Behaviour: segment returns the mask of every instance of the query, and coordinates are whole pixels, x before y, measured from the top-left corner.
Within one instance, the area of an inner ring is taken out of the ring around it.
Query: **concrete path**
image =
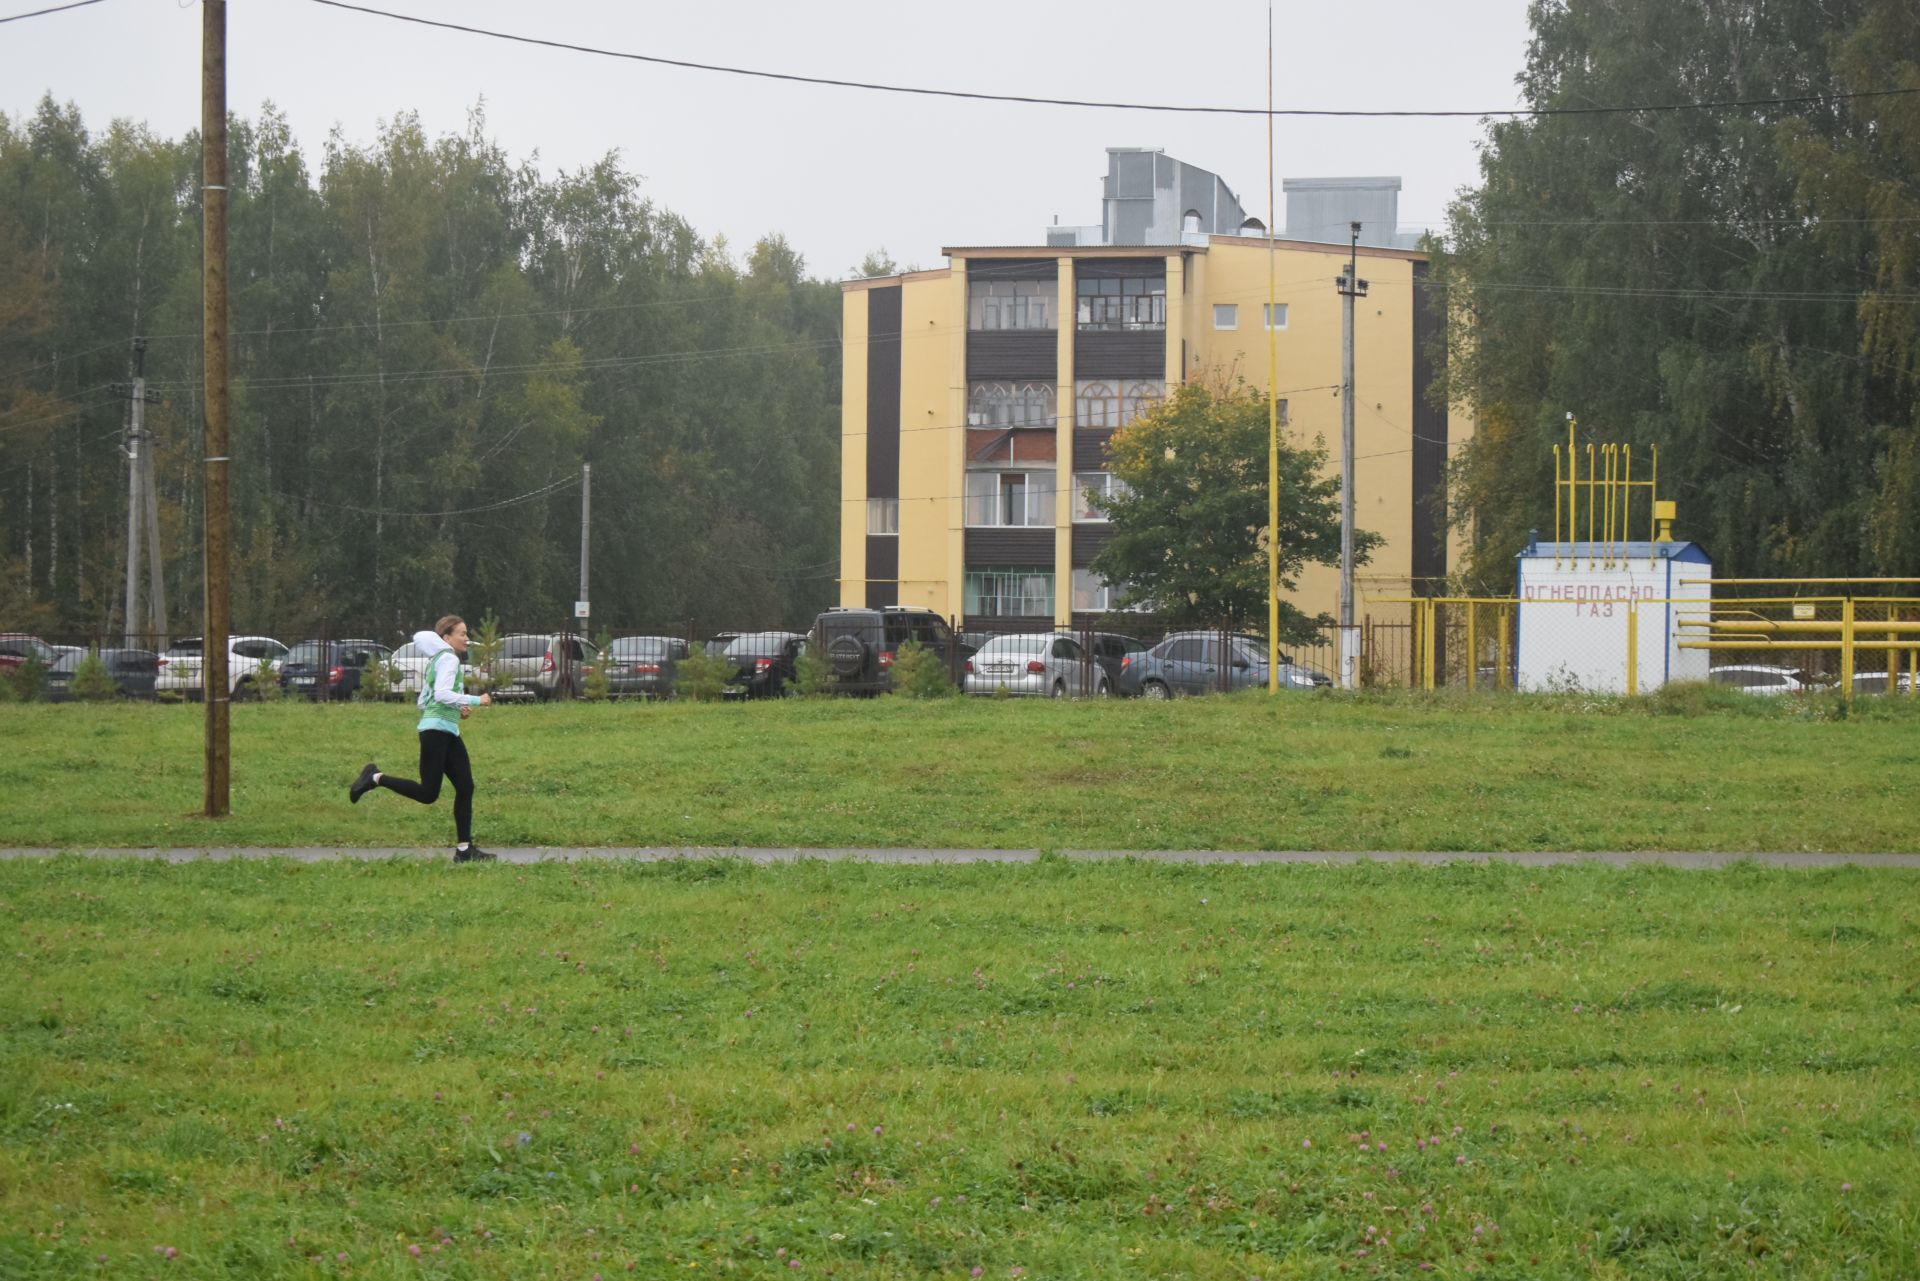
[[[1649,864],[1694,869],[1716,868],[1743,862],[1782,867],[1811,868],[1852,865],[1920,869],[1920,853],[1668,852],[1529,852],[1153,851],[1063,850],[1062,858],[1090,861],[1129,859],[1186,864],[1348,864],[1366,861],[1430,864],[1499,862],[1534,867],[1596,863],[1615,866]],[[1027,863],[1040,859],[1040,850],[687,847],[520,848],[493,850],[501,862],[515,864],[620,860],[650,862],[684,859],[735,858],[762,865],[813,860],[918,865],[984,862]],[[194,848],[0,849],[0,859],[44,859],[67,853],[96,858],[132,858],[171,862],[287,859],[306,863],[336,860],[447,859],[447,851],[422,849],[289,847],[283,848],[210,847]]]

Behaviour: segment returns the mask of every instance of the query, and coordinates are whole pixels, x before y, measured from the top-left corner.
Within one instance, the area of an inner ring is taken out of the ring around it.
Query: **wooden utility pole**
[[[204,446],[204,557],[205,607],[202,680],[206,719],[204,812],[207,817],[224,817],[230,810],[230,740],[228,650],[230,618],[227,193],[226,0],[203,0],[202,136],[203,140],[203,254]]]

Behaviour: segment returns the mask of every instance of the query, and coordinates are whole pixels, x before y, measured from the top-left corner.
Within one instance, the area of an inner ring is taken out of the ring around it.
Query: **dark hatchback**
[[[372,640],[349,639],[337,641],[308,640],[295,645],[288,652],[281,668],[281,683],[286,692],[317,700],[350,700],[359,689],[366,671],[375,661],[386,663],[392,653],[391,649]]]
[[[679,661],[689,657],[691,647],[683,638],[663,636],[634,636],[614,639],[600,659],[607,676],[609,695],[613,697],[668,697],[673,694]]]
[[[154,699],[160,665],[159,656],[151,650],[118,648],[97,651],[98,656],[105,665],[119,696],[125,698]],[[88,650],[65,653],[48,669],[46,691],[49,702],[71,701],[70,684],[80,665],[87,658]]]
[[[805,635],[786,632],[761,632],[738,636],[727,645],[723,658],[734,669],[727,679],[723,692],[727,697],[752,699],[778,697],[789,691],[796,678],[796,662],[809,641]]]

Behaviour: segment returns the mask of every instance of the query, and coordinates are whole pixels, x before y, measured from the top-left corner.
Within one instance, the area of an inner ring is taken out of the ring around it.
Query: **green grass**
[[[0,863],[9,978],[0,991],[0,1276],[237,1278],[698,1277],[1276,1278],[1301,1277],[1896,1278],[1920,1272],[1920,995],[1920,899],[1912,871],[1382,865],[1253,867],[1067,862],[939,867],[726,862],[455,867],[439,861],[169,864],[65,859]]]
[[[1905,699],[1861,700],[1850,717],[1838,700],[1764,698],[1694,688],[1643,700],[1564,696],[1244,696],[1162,702],[792,701],[761,705],[557,705],[486,709],[466,726],[479,784],[476,833],[484,846],[893,846],[1088,849],[1916,851],[1920,846],[1907,782],[1920,762],[1920,707]],[[0,765],[0,845],[62,847],[180,845],[439,847],[451,842],[450,802],[428,811],[384,791],[349,807],[344,789],[366,759],[412,775],[417,751],[410,707],[243,705],[233,709],[233,815],[216,823],[200,819],[203,717],[180,706],[0,706],[9,750]]]

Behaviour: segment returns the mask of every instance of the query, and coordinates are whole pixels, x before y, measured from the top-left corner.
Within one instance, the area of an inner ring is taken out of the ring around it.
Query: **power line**
[[[277,496],[291,501],[364,515],[401,518],[434,518],[475,514],[498,510],[535,500],[548,494],[580,483],[580,477],[575,475],[552,482],[540,488],[506,499],[474,507],[430,512],[402,511],[368,508],[310,498],[275,490]]]
[[[100,0],[75,0],[75,2],[49,8],[2,17],[0,17],[0,24],[18,21],[63,12],[103,2]]]
[[[1783,106],[1917,94],[1920,89],[1910,88],[1787,97],[1618,106],[1458,110],[1383,110],[1196,106],[1024,96],[864,82],[680,60],[516,34],[386,11],[336,0],[312,0],[316,4],[414,24],[553,49],[678,68],[829,87],[991,102],[1195,114],[1347,118],[1532,117],[1729,109],[1763,106]]]

